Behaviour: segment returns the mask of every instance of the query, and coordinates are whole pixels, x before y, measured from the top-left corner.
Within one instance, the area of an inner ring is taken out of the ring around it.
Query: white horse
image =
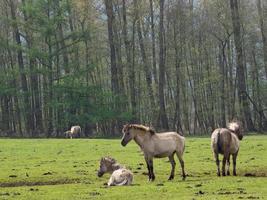
[[[211,145],[215,160],[216,160],[217,170],[217,175],[220,176],[220,167],[219,154],[220,154],[224,155],[223,159],[222,170],[222,175],[225,176],[225,165],[227,161],[227,175],[231,175],[229,170],[230,166],[230,155],[232,155],[233,161],[233,175],[236,176],[236,161],[239,150],[239,140],[242,140],[243,136],[243,134],[240,123],[238,122],[232,122],[228,124],[227,128],[218,128],[214,130],[211,136]]]
[[[81,134],[81,127],[77,125],[75,126],[73,126],[72,125],[71,130],[66,131],[65,134],[70,137],[71,140],[73,136]]]
[[[117,163],[115,159],[109,157],[105,157],[100,159],[100,167],[98,171],[98,177],[102,177],[104,173],[111,173],[111,176],[108,182],[108,186],[116,186],[129,185],[131,184],[133,180],[133,176],[132,172],[124,167],[118,163]]]
[[[183,155],[185,147],[185,138],[177,133],[175,132],[155,133],[155,131],[148,127],[142,125],[132,124],[123,126],[123,137],[121,142],[122,146],[126,146],[132,139],[139,145],[141,149],[144,153],[145,160],[147,165],[149,177],[149,181],[154,181],[155,177],[153,170],[153,157],[158,158],[169,157],[170,162],[172,167],[170,177],[169,175],[169,180],[172,180],[174,177],[175,166],[176,164],[174,158],[175,153],[179,159],[182,170],[182,175],[184,180],[186,176],[185,174],[184,167]]]

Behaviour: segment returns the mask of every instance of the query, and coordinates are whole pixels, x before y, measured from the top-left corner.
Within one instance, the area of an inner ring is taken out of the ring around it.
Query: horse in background
[[[184,167],[183,155],[185,147],[185,138],[177,133],[175,132],[171,132],[157,133],[152,129],[143,125],[133,124],[124,125],[122,130],[123,136],[121,143],[122,146],[126,146],[132,139],[138,144],[142,151],[143,151],[148,170],[149,177],[149,181],[154,181],[155,177],[153,170],[153,158],[161,158],[168,157],[172,167],[170,177],[169,175],[169,180],[172,180],[174,177],[175,166],[176,164],[174,158],[175,153],[179,159],[182,170],[182,175],[184,180],[186,176],[185,174]]]
[[[73,136],[80,136],[81,132],[81,127],[77,125],[76,126],[72,126],[71,128],[72,129],[65,132],[65,133],[68,138],[69,136],[71,140]]]
[[[211,136],[211,147],[213,152],[217,167],[217,175],[220,176],[220,167],[219,154],[223,154],[222,171],[222,175],[225,176],[225,166],[227,162],[227,175],[230,175],[230,157],[232,154],[233,164],[233,175],[236,176],[236,161],[239,150],[240,142],[238,141],[242,140],[243,136],[243,131],[241,126],[241,122],[233,121],[228,124],[227,128],[218,128],[214,130]]]

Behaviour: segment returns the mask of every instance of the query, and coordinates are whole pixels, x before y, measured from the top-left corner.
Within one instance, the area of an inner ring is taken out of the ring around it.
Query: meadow
[[[138,146],[132,141],[126,147],[122,147],[119,139],[5,139],[0,139],[0,199],[47,199],[139,199],[199,199],[263,199],[267,197],[267,135],[252,135],[250,136],[245,136],[241,144],[239,155],[237,161],[237,177],[232,176],[220,177],[216,177],[216,166],[210,149],[210,137],[188,137],[186,140],[186,147],[184,156],[186,172],[188,175],[185,181],[182,180],[179,163],[176,157],[176,172],[174,180],[170,181],[167,180],[170,173],[171,166],[167,159],[154,159],[154,168],[156,179],[154,182],[148,182],[146,165],[142,154]],[[117,161],[131,169],[134,174],[134,181],[132,186],[114,187],[108,187],[104,184],[108,181],[110,174],[105,174],[102,178],[98,178],[96,174],[99,167],[99,161],[101,157],[108,155],[114,157]]]

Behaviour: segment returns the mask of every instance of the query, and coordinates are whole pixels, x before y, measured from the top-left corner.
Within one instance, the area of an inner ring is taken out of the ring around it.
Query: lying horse
[[[70,128],[72,129],[65,132],[66,136],[70,137],[71,140],[73,136],[79,136],[81,133],[81,127],[77,125],[78,126],[73,126]]]
[[[123,166],[116,162],[116,160],[112,158],[108,157],[103,157],[105,158],[101,158],[100,163],[100,168],[98,172],[98,177],[102,177],[104,173],[110,173],[112,174],[108,182],[108,186],[114,186],[129,185],[132,183],[133,179],[133,175],[131,171],[123,167]]]
[[[228,128],[219,128],[214,130],[211,136],[211,145],[215,160],[216,160],[217,170],[217,175],[220,176],[220,167],[219,154],[220,154],[224,155],[223,159],[222,168],[222,175],[225,176],[225,165],[227,161],[227,175],[231,175],[229,170],[230,166],[230,155],[232,155],[233,161],[233,175],[236,176],[236,161],[239,150],[239,140],[242,140],[243,136],[243,134],[240,123],[238,122],[230,122],[227,127]]]
[[[139,145],[141,149],[144,153],[145,160],[147,165],[149,177],[149,181],[154,181],[155,177],[153,170],[153,158],[159,158],[168,157],[172,167],[170,177],[169,175],[169,180],[172,180],[174,177],[175,166],[176,164],[174,158],[175,152],[179,160],[182,170],[183,179],[185,179],[184,164],[183,158],[183,154],[185,147],[185,138],[177,133],[175,132],[155,133],[155,131],[148,127],[141,125],[133,124],[125,125],[122,130],[123,134],[123,137],[121,142],[122,146],[126,146],[132,139]]]

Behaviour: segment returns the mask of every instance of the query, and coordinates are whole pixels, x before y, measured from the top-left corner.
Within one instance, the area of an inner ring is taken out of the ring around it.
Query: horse
[[[230,175],[230,157],[232,154],[233,164],[233,175],[236,176],[236,161],[239,150],[240,142],[238,141],[242,140],[243,136],[243,132],[242,130],[241,123],[237,121],[233,121],[233,122],[228,123],[227,128],[218,128],[213,131],[211,137],[211,146],[216,163],[217,167],[217,175],[220,176],[220,167],[219,154],[222,154],[223,156],[222,171],[222,175],[225,176],[225,165],[227,161],[227,175]]]
[[[168,180],[172,180],[174,177],[175,166],[176,164],[174,158],[174,154],[176,154],[179,160],[182,170],[183,181],[186,177],[184,167],[183,155],[185,147],[185,138],[177,133],[176,132],[172,132],[156,133],[152,128],[141,125],[135,124],[128,124],[124,125],[122,130],[123,136],[121,142],[121,146],[125,146],[133,139],[139,146],[143,152],[144,156],[147,166],[148,171],[149,181],[155,181],[155,176],[153,170],[153,158],[161,158],[168,157],[171,164],[172,170],[171,168],[171,173]]]
[[[98,177],[102,177],[104,174],[105,173],[110,173],[112,174],[108,182],[108,186],[116,186],[129,185],[132,183],[133,179],[133,175],[131,171],[127,169],[123,166],[118,163],[117,162],[115,159],[109,157],[105,157],[100,159],[100,167],[98,171]]]
[[[81,133],[81,127],[77,125],[76,126],[72,126],[71,128],[72,129],[65,132],[66,136],[69,136],[71,140],[73,136],[76,135],[80,135]]]

